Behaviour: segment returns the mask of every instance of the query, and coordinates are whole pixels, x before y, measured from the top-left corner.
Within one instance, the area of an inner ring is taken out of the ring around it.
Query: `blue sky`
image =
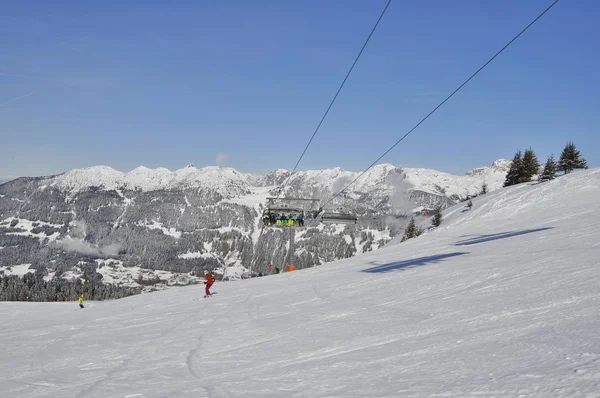
[[[3,5],[0,28],[0,177],[47,175],[103,163],[125,172],[139,165],[177,169],[193,162],[197,166],[221,164],[246,172],[262,173],[278,168],[292,168],[386,2],[382,0],[204,1],[9,2]],[[534,148],[542,161],[553,151],[558,156],[567,140],[573,140],[593,168],[600,165],[600,80],[599,75],[600,3],[595,0],[562,1],[382,161],[409,167],[426,167],[456,173],[492,163],[497,158],[511,158],[517,149]],[[549,0],[431,0],[415,2],[394,1],[298,169],[339,167],[362,171],[549,4]]]

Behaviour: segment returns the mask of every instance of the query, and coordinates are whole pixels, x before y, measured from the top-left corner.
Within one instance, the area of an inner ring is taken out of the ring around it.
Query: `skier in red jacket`
[[[212,274],[206,270],[205,269],[204,273],[206,280],[205,285],[206,283],[205,292],[205,298],[211,296],[210,289],[214,282],[214,278]]]

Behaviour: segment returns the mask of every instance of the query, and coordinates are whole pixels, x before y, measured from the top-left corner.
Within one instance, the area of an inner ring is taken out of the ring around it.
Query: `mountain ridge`
[[[343,194],[333,200],[333,196],[355,179],[359,174],[338,168],[302,171],[292,174],[280,169],[266,175],[245,174],[231,168],[213,166],[197,168],[192,165],[173,171],[163,168],[152,169],[142,166],[125,173],[106,166],[77,169],[55,176],[20,178],[0,186],[0,268],[31,263],[31,270],[47,275],[100,278],[101,262],[112,261],[122,269],[133,267],[182,273],[199,273],[205,269],[222,269],[229,275],[246,272],[267,273],[271,263],[279,267],[292,263],[299,269],[351,256],[379,248],[401,233],[411,217],[423,218],[422,208],[432,209],[438,205],[446,207],[480,193],[484,181],[490,192],[502,186],[509,161],[501,160],[488,167],[475,169],[461,177],[428,169],[404,168],[386,163],[372,168]],[[289,231],[262,227],[261,218],[267,197],[279,195],[279,186],[289,178],[284,197],[319,198],[326,211],[340,209],[358,215],[357,225],[319,225],[312,223],[306,228]]]
[[[83,168],[76,168],[61,174],[34,178],[54,179],[50,184],[66,190],[78,191],[101,186],[108,190],[121,187],[131,189],[140,189],[145,191],[202,187],[209,182],[215,183],[214,177],[231,181],[245,182],[249,186],[261,186],[282,184],[291,175],[288,169],[278,169],[264,175],[258,174],[243,173],[231,167],[209,166],[198,168],[192,165],[173,171],[163,167],[151,168],[139,166],[128,172],[121,172],[109,166],[99,165]],[[475,168],[461,175],[457,175],[426,168],[417,168],[397,166],[387,163],[377,165],[366,172],[355,184],[359,187],[368,186],[369,182],[362,182],[378,175],[389,173],[393,170],[398,170],[416,186],[420,182],[416,176],[426,176],[431,179],[440,178],[447,180],[474,177],[480,176],[484,181],[488,174],[493,177],[495,173],[507,173],[511,160],[498,159],[489,166]],[[351,181],[361,174],[358,172],[348,171],[338,167],[333,168],[301,171],[296,171],[290,180],[290,184],[299,176],[313,180],[318,180],[320,175],[321,184],[336,179],[347,179]],[[497,185],[498,178],[493,178],[488,182],[493,186]]]

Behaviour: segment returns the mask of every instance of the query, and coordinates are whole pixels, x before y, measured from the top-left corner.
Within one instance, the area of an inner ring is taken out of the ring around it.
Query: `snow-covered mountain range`
[[[329,200],[360,174],[338,168],[297,172],[292,175],[286,170],[277,170],[266,175],[245,174],[230,168],[189,166],[175,171],[142,167],[123,173],[106,166],[77,169],[55,176],[17,179],[0,186],[0,267],[29,266],[28,270],[64,278],[85,277],[119,282],[118,274],[129,275],[120,282],[136,287],[136,277],[183,283],[195,280],[194,275],[204,269],[218,269],[228,277],[236,278],[251,268],[253,272],[267,273],[269,264],[279,267],[292,263],[299,269],[379,248],[401,232],[412,214],[419,217],[423,208],[431,209],[440,204],[446,207],[480,193],[484,184],[492,191],[502,186],[511,161],[499,160],[488,167],[479,168],[459,176],[427,169],[407,168],[384,164],[373,167],[336,200]],[[291,231],[261,227],[261,216],[267,197],[275,196],[286,180],[285,197],[319,198],[327,209],[342,208],[359,216],[357,225],[316,225]]]
[[[265,176],[259,176],[237,172],[234,168],[213,166],[197,168],[193,165],[174,171],[163,168],[152,169],[141,166],[129,172],[124,173],[107,166],[98,166],[82,169],[75,169],[60,175],[46,178],[46,186],[55,187],[74,193],[100,187],[105,190],[136,190],[147,191],[207,188],[214,190],[226,197],[234,197],[251,194],[250,187],[276,186],[284,183],[291,173],[287,170],[279,169]],[[510,164],[509,160],[499,159],[490,166],[477,168],[459,176],[433,170],[420,168],[405,168],[387,164],[376,165],[368,171],[351,187],[350,192],[368,192],[385,189],[395,190],[402,179],[410,190],[416,190],[435,195],[440,195],[458,199],[479,193],[483,183],[487,183],[491,190],[497,189],[503,183]],[[338,167],[331,169],[303,171],[296,172],[288,182],[288,187],[291,191],[300,190],[306,186],[322,190],[323,197],[339,191],[356,178],[361,173],[346,171]]]
[[[196,168],[193,164],[173,172],[165,168],[152,169],[141,166],[127,173],[120,172],[108,166],[98,166],[82,169],[75,169],[61,175],[51,178],[48,185],[52,187],[57,187],[63,190],[75,193],[99,187],[106,190],[129,190],[134,191],[138,190],[145,191],[197,189],[207,188],[213,190],[226,197],[234,197],[249,194],[248,188],[251,176],[240,173],[231,168],[219,167],[210,167]]]

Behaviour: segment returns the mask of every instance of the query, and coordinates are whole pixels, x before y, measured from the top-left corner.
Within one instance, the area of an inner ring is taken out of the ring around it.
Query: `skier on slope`
[[[84,294],[82,293],[80,293],[78,300],[79,305],[82,310],[84,307],[83,302],[84,298]]]
[[[210,273],[206,270],[204,270],[204,274],[206,279],[206,282],[203,282],[206,284],[205,289],[205,298],[211,296],[210,289],[214,282],[214,277],[212,273]]]

